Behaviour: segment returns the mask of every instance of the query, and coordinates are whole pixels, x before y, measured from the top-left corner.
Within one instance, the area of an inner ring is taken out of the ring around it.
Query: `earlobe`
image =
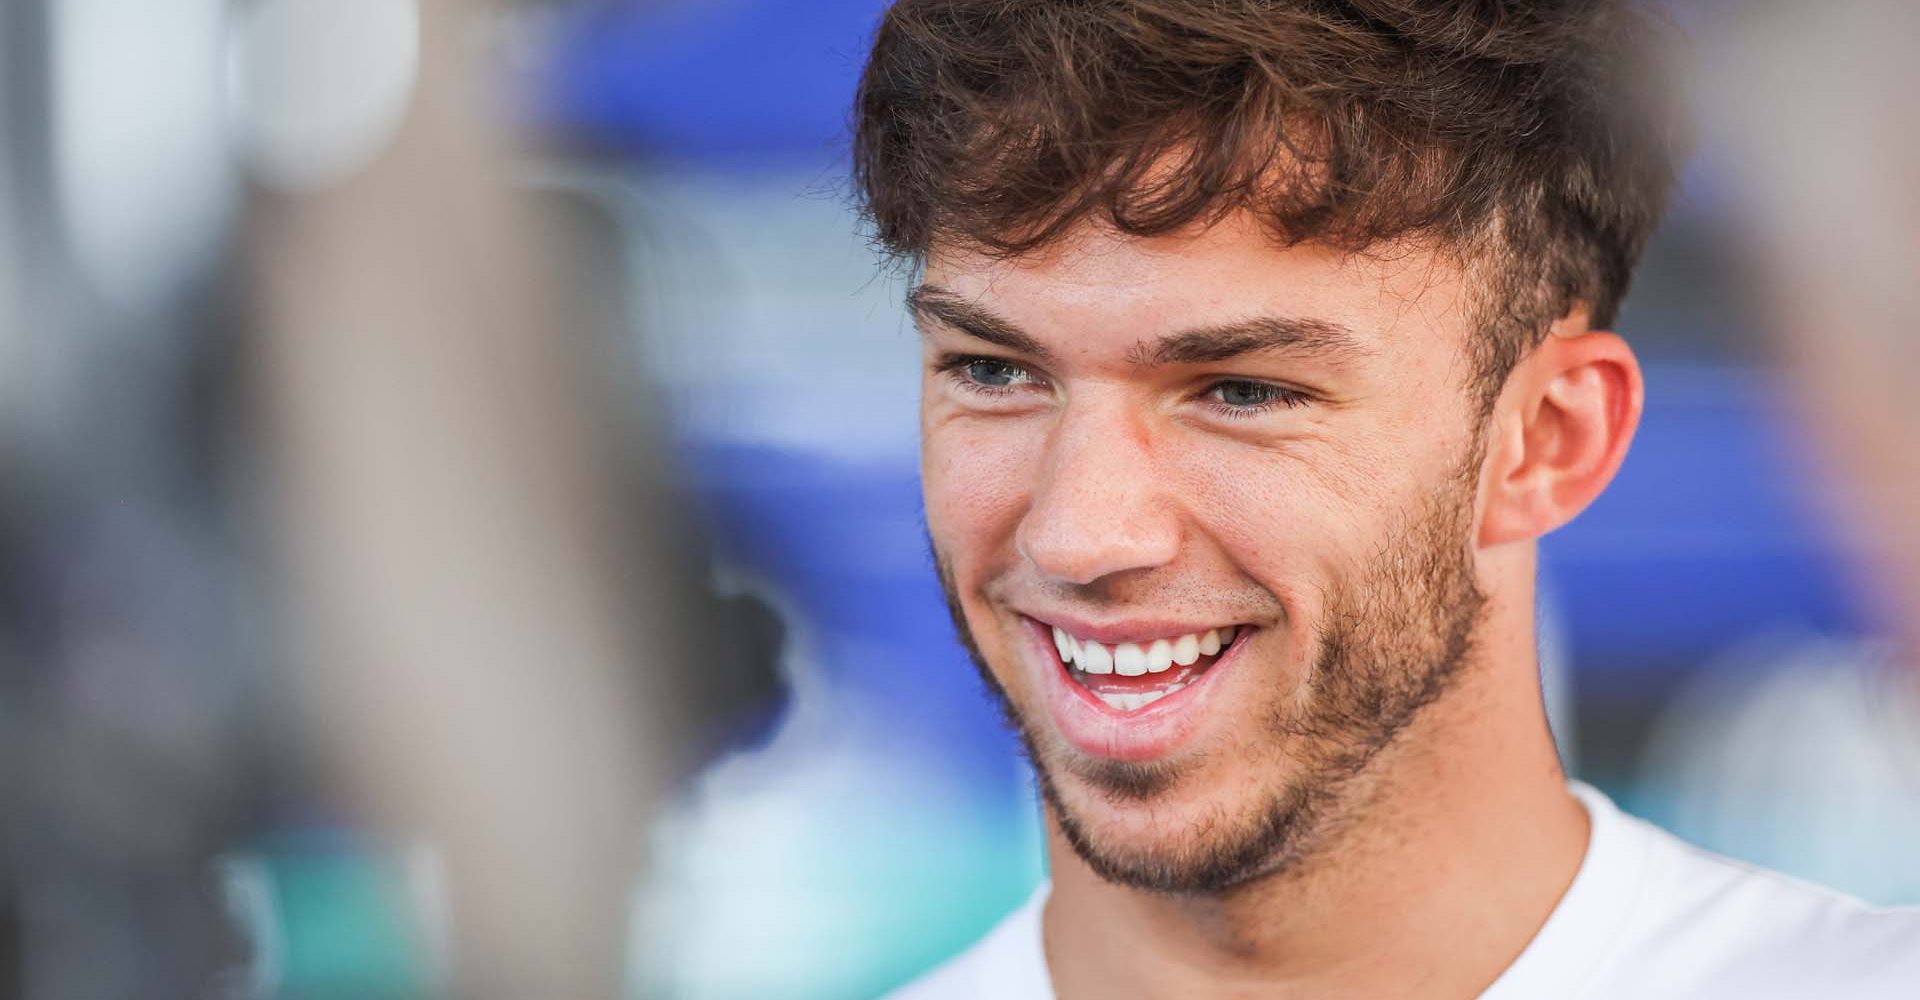
[[[1479,535],[1482,547],[1535,539],[1567,523],[1601,494],[1624,460],[1644,403],[1644,385],[1638,363],[1625,341],[1609,331],[1551,336],[1516,367],[1496,411],[1489,443],[1486,494]]]

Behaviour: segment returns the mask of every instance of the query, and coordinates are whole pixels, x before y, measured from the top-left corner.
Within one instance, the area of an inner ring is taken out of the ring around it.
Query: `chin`
[[[1043,752],[1029,737],[1041,789],[1053,824],[1076,855],[1104,880],[1138,889],[1179,894],[1216,893],[1282,872],[1308,853],[1325,804],[1337,797],[1338,775],[1308,769],[1277,746],[1249,747],[1224,744],[1192,747],[1177,758],[1140,762],[1123,762],[1089,757],[1053,740]],[[1248,717],[1235,730],[1242,733],[1264,728]]]
[[[1042,772],[1042,787],[1054,823],[1076,855],[1104,880],[1142,890],[1178,894],[1218,893],[1280,873],[1309,852],[1308,835],[1318,828],[1318,798],[1306,782],[1282,780],[1250,798],[1248,792],[1257,787],[1252,775],[1238,774],[1208,780],[1197,774],[1180,775],[1155,794],[1114,799],[1105,789],[1076,775]]]

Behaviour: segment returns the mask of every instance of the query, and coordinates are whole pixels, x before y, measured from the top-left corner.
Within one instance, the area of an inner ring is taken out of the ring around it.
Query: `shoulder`
[[[1019,908],[1002,920],[989,933],[966,950],[887,997],[886,1000],[1053,1000],[1041,939],[1041,915],[1049,888],[1045,883]]]
[[[1920,909],[1874,907],[1849,896],[1699,849],[1637,819],[1626,818],[1649,842],[1646,894],[1614,965],[1653,989],[1656,996],[1774,998],[1819,996],[1863,1000],[1913,1000],[1920,988]]]

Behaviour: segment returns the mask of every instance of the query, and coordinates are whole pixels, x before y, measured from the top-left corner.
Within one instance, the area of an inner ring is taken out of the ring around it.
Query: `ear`
[[[1563,525],[1587,507],[1609,483],[1625,457],[1644,404],[1643,374],[1626,341],[1611,332],[1587,330],[1583,310],[1556,322],[1553,332],[1524,358],[1511,375],[1492,416],[1485,478],[1486,488],[1478,544],[1492,546],[1537,538]]]

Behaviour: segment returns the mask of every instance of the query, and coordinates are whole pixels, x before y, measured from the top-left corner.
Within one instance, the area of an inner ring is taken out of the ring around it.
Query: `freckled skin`
[[[928,367],[922,391],[923,477],[929,530],[958,623],[1030,747],[1053,815],[1078,855],[1106,879],[1153,890],[1218,891],[1286,868],[1311,854],[1353,809],[1371,762],[1465,668],[1481,601],[1469,545],[1480,450],[1462,345],[1470,332],[1459,274],[1416,251],[1389,261],[1310,247],[1278,248],[1252,223],[1237,218],[1199,233],[1139,241],[1088,228],[1048,251],[1006,263],[958,252],[934,253],[923,279],[1011,321],[1056,356],[1046,363],[979,341],[939,322],[923,322]],[[1229,678],[1234,694],[1164,760],[1126,766],[1073,750],[1053,732],[1041,698],[1044,666],[1023,651],[1021,608],[1072,608],[1091,617],[1170,616],[1258,627]],[[1365,349],[1358,359],[1263,355],[1193,365],[1141,366],[1137,345],[1170,332],[1263,315],[1310,317],[1344,324]],[[1284,385],[1308,392],[1307,403],[1234,417],[1209,393],[1223,378]],[[1000,395],[983,395],[935,365],[954,352],[1004,360],[1028,377]]]

